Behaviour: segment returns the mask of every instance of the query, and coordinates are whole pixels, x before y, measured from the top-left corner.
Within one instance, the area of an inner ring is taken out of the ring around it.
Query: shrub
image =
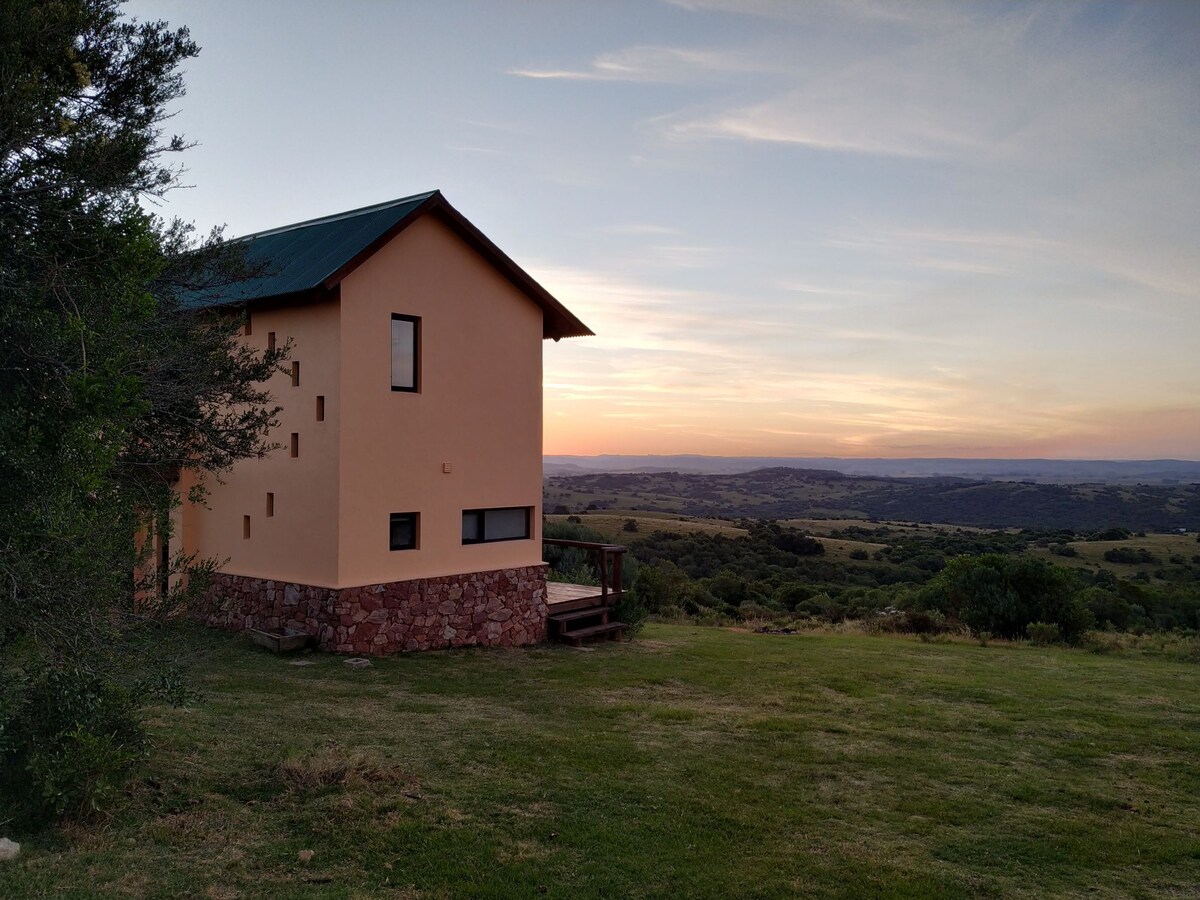
[[[39,671],[6,693],[5,709],[0,710],[0,822],[8,818],[30,825],[66,818],[81,818],[110,809],[126,780],[146,756],[147,741],[133,696],[123,688],[84,670],[65,668]]]
[[[922,635],[942,633],[947,630],[946,617],[937,611],[917,610],[912,610],[905,613],[904,618],[905,629],[910,632]]]
[[[1111,627],[1122,631],[1128,628],[1134,616],[1133,607],[1128,601],[1109,590],[1095,585],[1079,593],[1078,598],[1088,607],[1099,627]]]
[[[1106,550],[1103,555],[1105,560],[1112,563],[1125,564],[1155,564],[1159,562],[1158,558],[1144,548],[1130,548],[1123,547]]]
[[[1132,533],[1128,528],[1115,527],[1096,532],[1088,536],[1086,540],[1090,542],[1126,540],[1132,537]]]
[[[824,543],[817,538],[799,531],[790,530],[781,530],[771,538],[771,542],[779,549],[800,556],[817,556],[824,555],[825,549]]]
[[[744,621],[771,619],[778,615],[778,611],[751,600],[748,600],[741,603],[738,608],[737,613],[738,617]]]
[[[800,605],[811,598],[817,591],[810,586],[796,582],[790,582],[776,589],[772,597],[772,602],[779,607],[794,611],[798,609]]]
[[[622,531],[632,533],[637,532],[639,528],[637,520],[632,518],[628,518],[623,522]]]
[[[670,561],[662,561],[654,564],[642,566],[632,589],[638,601],[650,614],[665,614],[668,609],[673,608],[677,609],[683,605],[684,594],[690,583],[688,577],[680,568]]]
[[[1027,625],[1027,632],[1032,644],[1043,646],[1061,642],[1062,634],[1060,627],[1054,623],[1034,622]]]
[[[1063,557],[1078,557],[1078,551],[1072,546],[1065,544],[1052,544],[1049,548],[1051,553]]]
[[[610,616],[613,620],[626,624],[625,635],[631,637],[641,631],[645,624],[649,611],[636,592],[632,591],[626,591],[621,594],[620,598],[610,609]]]
[[[864,549],[858,548],[851,551],[849,555],[850,558],[856,560],[867,560],[869,557],[869,553]]]
[[[925,587],[918,599],[918,608],[931,609],[960,620],[975,632],[988,632],[1004,638],[1025,637],[1027,626],[1032,622],[1054,623],[1059,626],[1064,640],[1074,641],[1095,622],[1092,613],[1076,595],[1074,577],[1066,570],[1040,560],[987,554],[978,557],[961,556],[956,558]]]

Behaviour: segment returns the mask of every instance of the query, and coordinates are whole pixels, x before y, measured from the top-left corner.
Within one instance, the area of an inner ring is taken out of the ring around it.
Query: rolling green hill
[[[1043,484],[970,480],[957,478],[897,478],[848,476],[826,470],[771,468],[745,473],[709,475],[670,473],[601,474],[552,476],[546,479],[544,500],[546,513],[574,513],[605,510],[671,513],[696,517],[762,518],[767,519],[824,518],[933,522],[994,528],[1046,528],[1091,532],[1118,524],[1137,531],[1200,531],[1200,484],[1168,485]]]

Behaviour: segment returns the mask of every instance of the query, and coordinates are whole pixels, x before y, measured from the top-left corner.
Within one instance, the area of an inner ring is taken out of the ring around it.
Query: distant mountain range
[[[543,506],[550,513],[583,515],[606,512],[655,512],[705,518],[718,517],[772,519],[861,519],[926,522],[999,528],[1071,529],[1085,534],[1120,525],[1134,531],[1196,531],[1200,526],[1200,484],[1039,484],[1020,481],[970,479],[954,476],[900,478],[841,474],[825,469],[777,467],[738,473],[692,473],[658,472],[566,474],[545,479]]]
[[[1092,483],[1119,484],[1181,484],[1200,483],[1200,461],[1166,459],[1152,460],[1074,460],[1052,459],[874,458],[730,457],[691,455],[658,456],[652,455],[610,455],[588,456],[548,455],[543,458],[546,476],[600,473],[640,473],[673,472],[696,474],[738,474],[766,468],[792,468],[832,471],[848,475],[902,478],[935,477],[954,477],[988,481],[1018,481],[1053,484]]]

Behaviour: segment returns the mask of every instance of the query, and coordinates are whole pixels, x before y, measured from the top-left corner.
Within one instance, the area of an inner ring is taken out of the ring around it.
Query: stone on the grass
[[[300,862],[307,863],[313,858],[314,852],[309,849],[298,851],[298,858]]]
[[[369,659],[359,657],[357,658],[348,658],[344,660],[344,665],[354,668],[361,668],[370,667],[372,664]]]
[[[0,840],[0,861],[8,861],[16,859],[20,853],[20,844],[5,838]]]

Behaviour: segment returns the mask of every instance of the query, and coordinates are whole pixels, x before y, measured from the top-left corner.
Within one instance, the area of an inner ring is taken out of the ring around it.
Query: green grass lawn
[[[1163,660],[1098,656],[1079,651],[831,635],[773,636],[680,626],[649,626],[640,640],[585,652],[550,646],[530,650],[427,653],[376,661],[370,670],[350,670],[337,657],[316,655],[308,667],[249,648],[233,637],[201,631],[188,639],[211,650],[197,674],[205,697],[190,709],[157,709],[152,720],[159,751],[114,819],[27,844],[21,860],[0,868],[0,896],[137,896],[672,897],[1194,896],[1200,877],[1200,667]]]

